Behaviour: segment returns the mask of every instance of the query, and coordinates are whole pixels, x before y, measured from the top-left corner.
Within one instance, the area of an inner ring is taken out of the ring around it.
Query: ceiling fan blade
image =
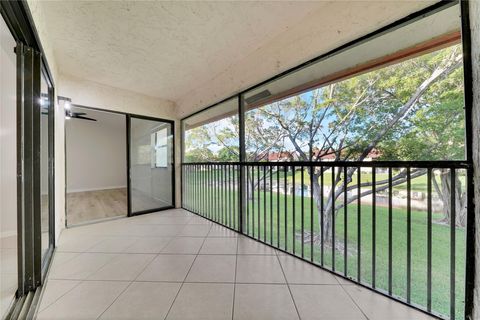
[[[97,120],[92,118],[80,116],[74,115],[73,114],[72,118],[79,119],[87,120],[92,121],[97,121]]]

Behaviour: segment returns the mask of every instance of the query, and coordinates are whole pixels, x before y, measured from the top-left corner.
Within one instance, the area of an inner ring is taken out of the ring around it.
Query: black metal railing
[[[465,292],[466,236],[465,215],[471,214],[467,199],[466,180],[471,170],[465,161],[420,162],[416,161],[378,161],[374,162],[275,162],[215,163],[182,163],[182,207],[246,235],[395,299],[442,318],[462,318]]]
[[[239,179],[240,181],[239,170],[240,166],[237,164],[210,164],[193,164],[183,166],[182,175],[184,179],[182,186],[182,207],[211,220],[238,231],[240,226],[239,201]]]

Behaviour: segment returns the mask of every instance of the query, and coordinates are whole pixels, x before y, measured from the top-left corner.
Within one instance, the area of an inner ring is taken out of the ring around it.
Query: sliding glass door
[[[16,45],[15,41],[3,19],[0,16],[0,133],[0,248],[0,318],[3,319],[15,299],[15,295],[18,287],[18,239],[17,210],[17,190],[16,186],[17,180],[17,115],[16,108],[17,102],[16,87],[17,71],[16,56],[14,49]]]
[[[53,173],[54,167],[54,119],[53,88],[50,79],[42,67],[40,82],[41,93],[39,114],[40,142],[39,146],[40,150],[40,222],[41,244],[42,267],[46,271],[47,264],[49,257],[53,251],[54,241],[54,235],[53,231],[54,227],[54,177]]]
[[[139,214],[157,211],[163,209],[174,207],[174,146],[173,121],[161,120],[153,118],[134,116],[128,116],[128,156],[129,178],[129,215]]]
[[[54,91],[53,80],[33,26],[29,12],[25,1],[0,1],[0,191],[0,319],[32,318],[32,309],[26,313],[36,290],[42,284],[50,262],[54,246]]]

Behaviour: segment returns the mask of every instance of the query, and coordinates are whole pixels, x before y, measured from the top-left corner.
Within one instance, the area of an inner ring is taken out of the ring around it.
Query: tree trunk
[[[335,186],[332,186],[331,190],[327,199],[323,201],[323,212],[322,209],[322,198],[323,196],[321,192],[322,191],[319,183],[320,173],[313,172],[313,198],[315,202],[317,208],[318,216],[319,230],[321,230],[321,235],[323,235],[323,241],[327,244],[331,244],[332,236],[332,192],[335,192]],[[322,226],[322,214],[323,216],[323,229]]]
[[[253,191],[255,186],[254,181],[254,175],[253,170],[249,170],[248,173],[249,174],[246,174],[246,190],[250,189],[251,190],[247,193],[248,195],[247,201],[253,200]],[[251,175],[253,176],[250,176]],[[250,187],[252,188],[249,188]]]
[[[436,190],[442,202],[443,210],[443,217],[441,221],[444,223],[449,224],[451,223],[452,211],[452,205],[451,201],[452,187],[449,169],[442,169],[440,172],[440,181],[441,185],[439,186],[436,180],[435,176],[433,177]],[[466,227],[467,209],[466,203],[467,199],[466,192],[462,191],[462,184],[459,178],[458,174],[455,175],[455,200],[455,225],[458,227]]]

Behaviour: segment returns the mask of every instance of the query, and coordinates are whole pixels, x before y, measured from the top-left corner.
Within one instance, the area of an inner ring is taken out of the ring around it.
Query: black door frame
[[[127,169],[128,211],[128,217],[144,214],[175,208],[176,189],[175,168],[176,163],[175,156],[175,121],[159,118],[141,115],[127,114]],[[154,208],[136,212],[132,212],[131,195],[131,168],[130,164],[131,140],[131,118],[146,120],[168,123],[171,127],[172,137],[172,163],[171,161],[172,169],[171,181],[172,193],[172,204],[173,205],[159,208]]]

